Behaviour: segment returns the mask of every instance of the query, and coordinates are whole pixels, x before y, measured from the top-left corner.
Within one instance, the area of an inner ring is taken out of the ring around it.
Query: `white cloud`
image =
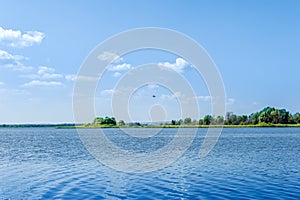
[[[53,68],[48,67],[44,66],[40,66],[39,68],[38,66],[38,70],[36,74],[32,74],[24,76],[22,77],[26,77],[32,79],[56,79],[63,78],[63,75],[61,74],[55,73],[56,70]]]
[[[116,72],[112,75],[115,77],[120,77],[122,74],[120,72]]]
[[[111,52],[106,51],[106,52],[101,53],[97,58],[100,60],[105,61],[107,61],[111,63],[108,67],[107,70],[110,71],[114,71],[113,76],[116,77],[120,77],[121,75],[120,71],[125,71],[131,69],[131,64],[125,63],[123,62],[123,58],[118,55],[118,54]]]
[[[119,62],[123,61],[123,57],[122,59],[118,54],[111,52],[104,52],[98,56],[98,59],[104,61],[115,62]]]
[[[53,68],[48,67],[44,66],[40,66],[37,73],[40,74],[50,73],[54,73],[55,71],[55,69]]]
[[[61,86],[62,84],[61,82],[53,81],[47,81],[33,80],[33,81],[23,84],[23,87],[27,87],[40,86]]]
[[[154,89],[159,88],[159,85],[152,83],[150,84],[149,84],[146,86],[150,89]]]
[[[56,70],[53,68],[48,67],[44,66],[40,66],[38,69],[38,70],[37,74],[41,77],[38,78],[43,79],[56,79],[61,78],[64,76],[61,74],[55,73]]]
[[[4,82],[0,82],[0,86],[4,85]]]
[[[123,71],[131,69],[131,64],[123,63],[124,64],[113,65],[109,66],[108,69],[110,71]]]
[[[158,63],[159,66],[166,67],[170,68],[176,71],[177,72],[182,73],[184,68],[188,66],[188,61],[187,63],[184,59],[180,58],[177,58],[175,63],[164,62],[162,63]]]
[[[26,57],[19,55],[13,55],[7,52],[8,51],[0,50],[0,60],[8,60],[17,61],[25,59],[27,59]]]
[[[68,74],[70,75],[66,75],[65,78],[66,80],[71,81],[75,81],[77,77],[77,75],[73,74]]]
[[[29,92],[25,90],[13,89],[8,89],[0,88],[0,94],[3,95],[22,95],[22,96],[26,95],[30,95],[30,94]]]
[[[233,98],[228,98],[226,104],[229,105],[233,105],[234,104],[236,100]]]
[[[22,63],[18,61],[13,62],[15,63],[10,63],[2,65],[4,66],[4,67],[12,69],[14,71],[30,71],[34,68],[30,66],[26,66]]]
[[[183,96],[182,95],[180,92],[175,92],[175,93],[170,95],[164,94],[159,97],[163,100],[169,100],[176,99]]]
[[[212,97],[208,95],[206,96],[196,96],[196,99],[203,101],[211,101]]]
[[[44,39],[45,35],[44,33],[37,31],[27,31],[24,33],[23,33],[19,30],[5,29],[1,27],[0,28],[0,44],[6,45],[12,47],[28,47],[36,44],[40,44],[43,39]]]
[[[97,76],[92,76],[78,75],[76,78],[76,80],[86,82],[94,82],[99,80],[99,77]]]
[[[100,92],[100,95],[103,96],[109,96],[113,94],[114,93],[114,89],[106,89],[108,90],[104,90]]]
[[[22,63],[21,60],[25,60],[29,59],[25,57],[20,55],[13,55],[4,50],[0,50],[0,64],[5,67],[8,68],[12,69],[14,71],[28,71],[34,69],[30,66],[27,66]]]
[[[64,76],[62,74],[52,73],[54,74],[46,73],[42,75],[41,78],[44,79],[56,79],[61,78]]]

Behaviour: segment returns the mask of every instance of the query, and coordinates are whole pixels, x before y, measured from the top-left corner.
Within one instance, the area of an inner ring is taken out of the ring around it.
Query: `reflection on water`
[[[75,130],[44,128],[26,128],[12,129],[0,128],[0,199],[72,198],[77,199],[87,198],[96,199],[102,198],[109,199],[124,198],[133,199],[137,198],[150,199],[166,198],[183,199],[205,199],[214,198],[221,199],[234,198],[247,199],[251,198],[262,199],[266,198],[279,199],[299,199],[300,187],[300,176],[299,172],[300,160],[300,128],[268,128],[224,129],[217,145],[207,157],[201,160],[197,157],[206,129],[199,129],[196,137],[192,145],[181,158],[171,165],[159,171],[141,174],[129,174],[115,171],[97,162],[84,148]],[[159,148],[171,141],[176,129],[165,129],[155,136],[156,140],[149,138],[131,138],[127,135],[120,134],[119,129],[106,129],[105,132],[114,143],[128,151],[145,152]],[[190,129],[186,129],[188,136]]]

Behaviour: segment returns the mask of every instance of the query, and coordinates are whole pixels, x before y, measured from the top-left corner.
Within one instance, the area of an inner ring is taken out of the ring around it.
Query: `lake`
[[[182,156],[175,162],[159,170],[145,173],[126,173],[114,170],[96,161],[84,147],[75,129],[33,128],[0,128],[0,199],[44,199],[49,198],[72,199],[183,199],[264,199],[268,198],[277,199],[300,199],[300,128],[227,128],[223,130],[218,142],[209,155],[202,159],[197,157],[207,129],[198,129],[197,134],[192,144]],[[129,151],[145,152],[154,150],[168,144],[174,135],[177,129],[164,129],[156,135],[157,139],[141,138],[131,138],[123,133],[118,129],[105,129],[105,133],[109,139],[117,145]],[[87,134],[98,130],[86,129]],[[187,135],[194,130],[186,129]],[[135,129],[142,133],[146,129]],[[160,159],[165,159],[163,154]]]

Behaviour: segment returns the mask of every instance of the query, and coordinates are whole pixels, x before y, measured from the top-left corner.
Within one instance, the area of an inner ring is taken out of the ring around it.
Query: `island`
[[[300,127],[300,113],[298,112],[294,114],[291,113],[285,109],[279,109],[272,107],[267,107],[257,112],[253,113],[249,115],[237,115],[231,112],[227,112],[225,116],[216,116],[206,115],[201,119],[197,120],[189,117],[183,119],[173,120],[166,122],[149,123],[133,122],[129,122],[127,123],[123,120],[116,121],[115,117],[96,117],[91,123],[74,126],[57,126],[57,128],[121,128],[119,127],[126,128],[198,128],[221,127],[227,128],[242,127]]]

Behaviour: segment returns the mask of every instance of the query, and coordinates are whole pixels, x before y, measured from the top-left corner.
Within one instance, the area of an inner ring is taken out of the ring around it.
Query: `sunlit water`
[[[157,199],[230,199],[235,198],[244,199],[300,199],[300,128],[272,128],[224,129],[218,143],[208,156],[202,160],[197,157],[206,129],[199,129],[196,137],[192,145],[181,158],[171,165],[157,171],[139,174],[130,174],[116,171],[97,162],[87,151],[82,144],[75,129],[33,128],[0,128],[0,199],[34,199],[51,198],[74,199]],[[177,129],[164,129],[158,136],[159,140],[143,138],[133,139],[126,135],[121,134],[120,129],[105,129],[106,133],[115,144],[129,151],[145,152],[155,150],[169,143]],[[192,130],[186,129],[187,136]],[[85,130],[95,133],[96,130]],[[143,129],[138,129],[142,134]]]

